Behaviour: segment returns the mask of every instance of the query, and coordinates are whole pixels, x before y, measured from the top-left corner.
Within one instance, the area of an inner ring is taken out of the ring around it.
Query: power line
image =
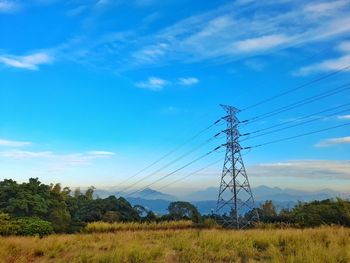
[[[348,70],[346,69],[350,69],[350,65],[347,65],[347,66],[340,68],[337,70],[330,73],[326,74],[307,82],[296,87],[283,92],[268,98],[242,109],[241,112],[246,110],[251,109],[271,101],[291,93],[298,90],[316,83],[328,78],[329,78],[342,72]]]
[[[210,142],[218,137],[221,133],[220,131],[219,133],[218,133],[212,137],[200,144],[188,151],[179,157],[161,167],[155,171],[143,177],[130,185],[122,189],[121,192],[123,192],[127,190],[145,180],[149,177],[150,177],[156,174],[173,164],[187,156]]]
[[[298,118],[291,121],[287,121],[277,124],[270,126],[269,127],[257,130],[256,131],[244,134],[245,135],[249,135],[262,132],[263,131],[267,130],[281,126],[285,125],[292,122],[295,122],[312,117],[316,115],[331,111],[346,106],[350,105],[350,103],[346,103],[339,106],[329,108],[325,110],[324,110],[314,113]]]
[[[144,187],[143,189],[134,191],[126,195],[126,197],[142,191],[155,184],[158,182],[163,180],[174,174],[183,169],[204,158],[209,155],[218,150],[222,146],[219,146],[214,149],[206,153],[184,165],[177,169],[161,177]]]
[[[201,168],[182,177],[161,187],[155,190],[159,191],[172,185],[188,178],[193,175],[197,174],[203,170],[212,166],[217,163],[222,162],[222,158],[219,159]],[[149,195],[153,193],[151,192],[149,192],[144,195],[142,195],[143,198],[147,197]],[[242,154],[242,156],[244,156],[250,152],[251,150],[250,148],[248,151]]]
[[[310,135],[334,129],[350,125],[350,123],[345,123],[345,124],[334,126],[333,126],[326,128],[309,132],[300,134],[293,136],[279,139],[271,141],[256,145],[242,148],[245,149],[250,149],[259,147],[267,145],[276,143],[293,139]]]
[[[186,179],[189,177],[194,175],[222,161],[222,158],[221,158],[217,160],[216,161],[211,163],[207,165],[184,176],[180,178],[161,187],[155,190],[159,191],[170,186]],[[148,196],[149,195],[153,193],[151,192],[149,192],[142,196],[143,198]]]
[[[276,109],[259,115],[242,122],[246,122],[242,125],[247,125],[254,122],[259,121],[278,114],[300,107],[313,102],[338,94],[338,93],[346,91],[350,89],[349,83],[342,85],[335,89],[332,89],[307,98],[288,105]]]
[[[335,116],[333,115],[338,114],[349,111],[350,109],[350,108],[346,108],[348,109],[343,110],[330,114],[326,116],[322,116],[318,118],[313,119],[302,122],[296,124],[281,128],[273,130],[269,132],[261,133],[263,134],[258,134],[254,136],[252,136],[248,138],[245,138],[240,142],[245,141],[254,138],[263,136],[278,132],[284,130],[296,127],[313,122],[320,120],[325,118]]]
[[[200,131],[193,136],[191,137],[183,143],[177,146],[173,149],[168,152],[155,161],[143,168],[134,174],[118,184],[117,186],[120,186],[127,182],[131,179],[135,177],[145,171],[163,160],[167,157],[169,156],[198,137],[208,130],[217,125],[221,120],[222,119],[219,119],[212,124]]]

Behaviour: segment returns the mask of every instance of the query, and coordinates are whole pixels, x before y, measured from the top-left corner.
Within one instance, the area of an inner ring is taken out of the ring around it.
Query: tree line
[[[83,192],[78,189],[73,191],[67,187],[62,188],[60,184],[53,184],[47,185],[42,183],[36,178],[31,178],[28,182],[20,183],[10,179],[6,179],[0,182],[0,235],[46,235],[52,233],[73,233],[81,231],[87,223],[99,221],[110,222],[153,222],[179,220],[187,219],[192,221],[199,226],[206,220],[211,219],[220,223],[220,219],[229,215],[201,215],[195,206],[187,202],[172,202],[168,208],[168,214],[160,216],[139,205],[132,206],[124,197],[110,196],[106,198],[94,198],[94,190],[93,186]],[[282,209],[278,214],[271,200],[267,201],[257,209],[261,222],[272,224],[284,223],[300,227],[311,227],[326,224],[336,224],[350,227],[350,204],[348,200],[337,199],[309,202],[311,203],[300,203],[290,210]],[[247,217],[255,211],[250,211],[244,216]]]

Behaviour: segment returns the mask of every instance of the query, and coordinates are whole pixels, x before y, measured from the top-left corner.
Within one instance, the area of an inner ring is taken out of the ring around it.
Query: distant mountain
[[[154,190],[150,188],[147,188],[143,190],[142,191],[131,194],[125,192],[115,191],[110,190],[96,189],[94,193],[95,197],[105,198],[111,196],[115,196],[119,197],[120,196],[124,197],[141,198],[141,197],[145,199],[152,200],[158,199],[174,201],[178,199],[177,197],[157,191]]]
[[[174,196],[157,191],[150,188],[147,188],[139,192],[133,193],[135,194],[130,195],[130,197],[135,198],[141,198],[151,200],[159,200],[159,199],[163,200],[172,201],[176,201],[178,198]]]
[[[128,201],[133,205],[141,205],[150,210],[160,215],[166,214],[168,212],[167,209],[169,205],[172,201],[166,200],[156,199],[158,200],[149,200],[141,198],[127,198]],[[205,201],[192,201],[191,203],[197,207],[198,211],[202,214],[210,214],[215,211],[216,205],[216,200],[209,200]],[[278,211],[279,211],[283,208],[290,208],[294,207],[297,203],[297,202],[290,201],[282,202],[274,201],[274,204],[277,210]],[[261,206],[259,205],[265,201],[259,201],[261,202],[256,202],[256,207]],[[228,212],[230,212],[227,210],[222,210],[223,213]]]
[[[116,191],[100,190],[95,190],[95,195],[104,198],[112,195],[121,196],[125,196],[128,201],[133,205],[141,205],[159,214],[167,214],[167,209],[170,203],[177,200],[190,202],[194,204],[202,214],[209,214],[215,210],[218,191],[217,187],[209,187],[209,188],[191,193],[187,195],[178,197],[164,193],[148,188],[129,196],[125,193]],[[325,189],[317,191],[306,191],[288,188],[284,189],[277,187],[260,186],[252,189],[256,202],[256,207],[267,200],[273,200],[277,210],[281,210],[283,208],[291,208],[295,206],[298,201],[305,201],[320,200],[339,197],[344,198],[350,198],[350,195],[338,192],[331,189]]]
[[[330,189],[326,189],[315,191],[306,191],[286,188],[284,189],[277,187],[259,186],[252,189],[254,196],[255,200],[260,201],[270,200],[282,202],[291,201],[295,202],[298,201],[305,201],[320,200],[330,198],[340,197],[345,198],[349,198],[350,196],[346,194],[335,191]],[[193,201],[197,201],[216,200],[218,193],[218,189],[214,187],[210,187],[206,189],[194,192],[188,195],[184,196],[184,200]]]

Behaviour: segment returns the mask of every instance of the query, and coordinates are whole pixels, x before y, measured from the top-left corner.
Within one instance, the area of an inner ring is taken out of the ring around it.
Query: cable
[[[307,98],[285,106],[279,108],[266,113],[261,114],[245,121],[243,125],[247,125],[254,122],[273,116],[283,112],[289,111],[290,110],[316,101],[339,93],[350,89],[349,83],[347,83],[335,89],[320,93],[318,95],[312,96],[311,96]]]
[[[277,143],[283,141],[285,141],[297,138],[302,137],[313,134],[330,130],[342,127],[349,125],[350,125],[350,123],[345,123],[345,124],[334,126],[329,127],[324,129],[317,130],[305,133],[296,135],[294,136],[284,138],[275,140],[257,145],[248,147],[244,147],[243,149],[250,149],[259,147],[271,144]]]
[[[321,76],[310,81],[300,85],[294,88],[283,92],[266,99],[263,100],[247,107],[242,109],[241,112],[250,109],[254,108],[263,104],[271,101],[275,99],[291,93],[295,91],[303,88],[323,80],[333,76],[347,70],[348,69],[350,69],[350,65],[347,65],[347,66],[340,68],[337,70],[327,74]]]
[[[121,186],[123,184],[127,182],[131,179],[135,177],[151,167],[160,162],[178,150],[192,141],[208,130],[217,125],[223,119],[219,119],[209,126],[202,130],[198,132],[198,133],[191,137],[183,143],[179,145],[158,159],[142,169],[137,172],[131,176],[119,183],[117,186]]]
[[[273,130],[269,132],[267,132],[246,138],[242,140],[241,141],[241,142],[254,138],[263,136],[274,133],[279,131],[288,129],[292,128],[306,124],[323,119],[326,117],[330,117],[336,115],[334,114],[338,114],[349,111],[350,109],[350,108],[347,108],[347,109],[336,112],[333,113],[326,116],[324,116],[310,120],[309,120],[299,123],[285,127]]]
[[[295,119],[291,121],[288,121],[284,122],[274,125],[273,125],[269,127],[257,130],[256,131],[245,134],[243,135],[250,135],[261,132],[267,130],[277,127],[282,126],[291,122],[295,122],[320,114],[330,111],[350,105],[350,103],[346,103],[339,106],[329,108],[325,110],[321,111],[308,115]]]
[[[200,172],[205,169],[210,167],[217,163],[222,162],[222,157],[214,162],[210,163],[210,164],[203,167],[182,177],[161,187],[155,190],[158,191],[159,191],[172,185],[186,179],[187,178]],[[151,192],[149,192],[142,196],[142,198],[148,197],[147,196],[153,193]]]
[[[216,164],[220,162],[222,162],[222,158],[219,159],[213,162],[208,165],[203,167],[180,178],[161,187],[155,190],[158,191],[159,191],[165,188],[169,187],[169,186],[186,179],[191,176],[198,173],[203,170]],[[144,198],[151,194],[152,194],[152,192],[148,192],[144,195],[142,195],[142,198]],[[241,155],[244,156],[250,152],[251,152],[251,149],[247,149],[249,150]]]
[[[179,157],[170,162],[165,165],[161,167],[155,171],[143,177],[130,185],[122,189],[120,192],[123,192],[138,184],[148,178],[152,176],[166,168],[180,160],[197,150],[210,142],[215,139],[222,133],[220,132],[215,135],[202,143],[198,145],[194,148],[188,151]]]
[[[165,179],[170,176],[183,169],[200,160],[211,154],[223,146],[221,145],[217,147],[209,152],[208,152],[186,164],[177,169],[172,172],[169,173],[159,178],[155,181],[149,184],[142,189],[141,190],[137,190],[126,195],[125,197],[129,196],[147,189],[149,187],[160,181]]]

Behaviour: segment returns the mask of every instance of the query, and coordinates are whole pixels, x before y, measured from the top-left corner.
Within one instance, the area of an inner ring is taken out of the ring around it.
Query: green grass
[[[261,229],[240,231],[216,229],[206,230],[193,229],[175,230],[144,230],[134,231],[122,230],[111,233],[103,233],[64,235],[52,235],[41,239],[37,237],[0,237],[0,262],[8,263],[15,262],[67,262],[71,263],[80,262],[194,262],[284,262],[345,263],[350,262],[350,229],[339,227],[323,227],[314,229],[282,229],[278,230],[268,229]]]

